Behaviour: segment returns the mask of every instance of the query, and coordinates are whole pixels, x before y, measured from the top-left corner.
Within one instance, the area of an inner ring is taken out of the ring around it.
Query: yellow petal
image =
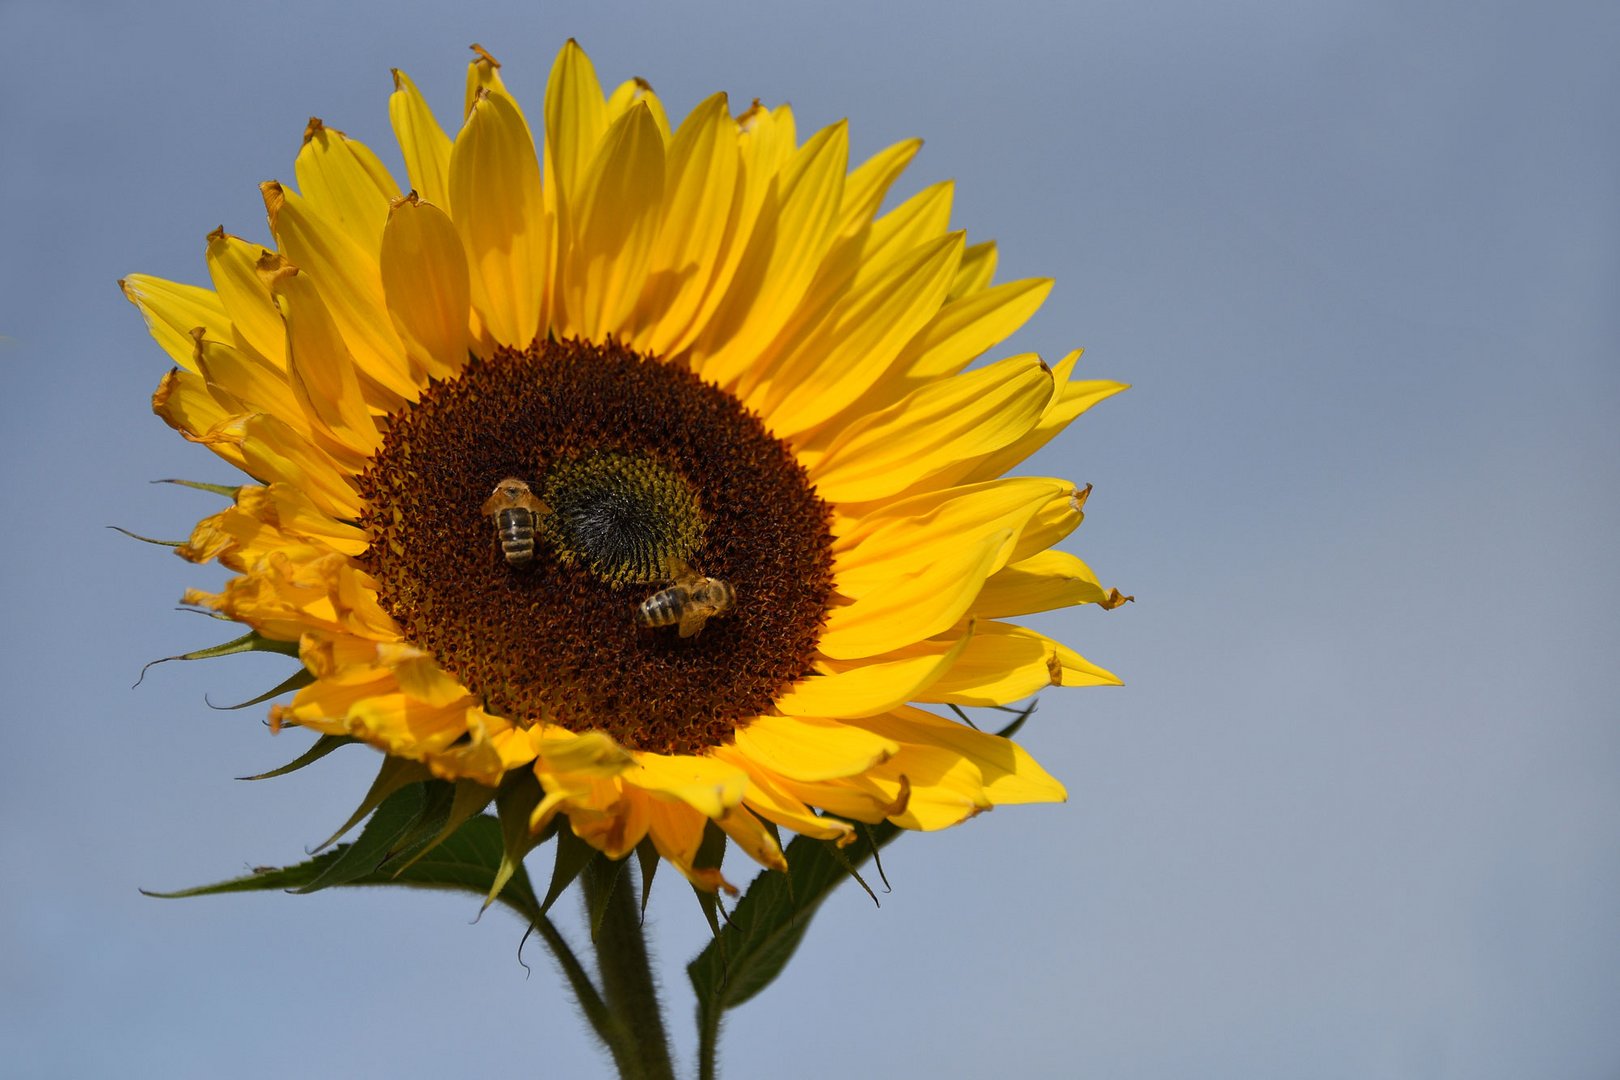
[[[959,259],[964,238],[958,232],[919,246],[881,275],[853,288],[803,344],[777,362],[767,381],[752,394],[749,403],[760,410],[778,437],[788,437],[820,424],[856,400],[891,365],[902,346],[936,314]]]
[[[1003,528],[978,540],[938,554],[937,558],[906,576],[893,578],[887,588],[871,592],[849,604],[831,608],[818,648],[823,655],[836,659],[853,659],[877,655],[940,633],[956,624],[967,612],[989,572],[1011,543],[1013,531]]]
[[[769,869],[787,872],[789,867],[777,841],[754,814],[744,806],[738,806],[717,819],[717,824],[744,852]]]
[[[834,720],[784,716],[760,716],[736,730],[734,743],[737,752],[763,768],[783,777],[799,781],[812,782],[856,775],[893,755],[899,749],[895,743]]]
[[[967,247],[956,279],[951,288],[948,299],[953,301],[990,287],[998,258],[997,248],[993,241],[987,241]]]
[[[1012,562],[988,579],[973,607],[974,613],[993,618],[1026,614],[1086,603],[1097,603],[1105,609],[1117,607],[1129,600],[1116,589],[1104,589],[1088,566],[1076,556],[1065,552],[1046,550],[1019,561]]]
[[[659,799],[645,798],[648,834],[661,857],[676,867],[698,889],[712,893],[722,889],[734,896],[738,891],[721,874],[718,868],[698,868],[694,864],[703,841],[708,818],[685,804]]]
[[[1068,481],[1040,478],[1004,478],[997,481],[951,489],[901,501],[867,517],[835,542],[835,578],[839,593],[857,599],[914,570],[919,563],[1001,530],[1010,530],[1014,539],[990,570],[993,575],[1008,562],[1040,550],[1022,542],[1025,529],[1040,517],[1052,517],[1058,510],[1071,512],[1077,490]]]
[[[294,169],[300,192],[319,216],[340,226],[348,236],[367,252],[377,252],[390,203],[399,196],[398,186],[374,153],[364,144],[326,126],[318,118],[311,118]]]
[[[788,716],[839,718],[877,714],[913,700],[949,668],[971,637],[969,633],[963,635],[952,649],[937,655],[911,657],[847,667],[801,678],[778,696],[775,703],[777,709]]]
[[[204,377],[194,372],[172,369],[162,379],[152,398],[153,412],[178,431],[195,441],[202,442],[232,464],[242,468],[246,463],[237,438],[207,438],[209,434],[216,431],[240,414],[240,404],[210,390]]]
[[[597,731],[575,734],[559,727],[548,725],[535,743],[537,753],[549,771],[575,773],[596,777],[607,777],[620,775],[635,764],[633,756],[605,733]]]
[[[746,775],[736,767],[711,758],[688,755],[667,755],[634,752],[635,764],[621,775],[624,782],[648,792],[685,803],[709,818],[717,818],[739,804],[747,785]]]
[[[450,195],[453,219],[466,249],[474,297],[483,305],[479,313],[497,342],[519,348],[527,347],[543,327],[546,313],[548,227],[541,195],[539,165],[530,133],[520,113],[505,95],[487,95],[475,101],[460,136],[455,140],[450,163]]]
[[[1118,678],[1044,635],[1017,625],[981,618],[975,622],[973,638],[948,670],[915,697],[917,701],[973,706],[1006,705],[1026,698],[1049,686],[1118,685]],[[950,633],[898,650],[898,655],[924,657],[941,653],[956,646]]]
[[[301,488],[323,512],[339,520],[352,521],[360,516],[364,503],[353,486],[349,474],[338,466],[329,455],[319,450],[286,423],[269,414],[257,414],[243,421],[243,453],[249,474],[264,482],[283,482]]]
[[[666,149],[672,137],[671,128],[665,107],[649,83],[638,76],[620,84],[608,98],[606,106],[606,117],[610,126],[637,104],[645,105],[648,109]]]
[[[569,226],[599,145],[608,128],[607,108],[593,64],[576,42],[571,37],[560,50],[549,75],[545,97],[544,119],[548,186],[554,184],[560,224],[565,231]]]
[[[795,154],[768,193],[747,250],[704,339],[703,375],[724,386],[749,369],[759,353],[771,342],[805,294],[833,238],[848,152],[847,123],[841,122],[819,132]]]
[[[744,804],[764,819],[814,838],[836,840],[842,845],[855,840],[854,830],[848,823],[835,818],[818,816],[800,799],[784,789],[773,774],[730,746],[719,746],[710,751],[715,758],[737,766],[747,772],[749,779],[748,790],[744,797]]]
[[[846,180],[835,233],[840,237],[851,236],[867,226],[875,215],[890,187],[915,156],[922,145],[922,140],[913,138],[893,145],[879,152],[850,172]]]
[[[947,234],[954,193],[954,184],[948,180],[929,186],[874,222],[861,250],[861,258],[857,270],[856,282],[878,273],[896,258],[921,246],[937,240]]]
[[[307,273],[360,372],[365,375],[366,401],[382,411],[391,411],[419,396],[403,346],[389,319],[374,247],[368,251],[325,219],[315,214],[305,200],[272,181],[260,185],[272,229],[282,253],[300,270]]]
[[[864,719],[857,722],[880,735],[908,743],[943,748],[971,762],[981,774],[984,791],[996,805],[1066,800],[1066,792],[1062,785],[1041,768],[1025,750],[1010,740],[975,730],[965,725],[938,717],[919,709],[906,707],[882,716]],[[913,801],[921,784],[913,776]]]
[[[418,369],[426,376],[442,379],[458,374],[468,359],[470,290],[465,254],[452,220],[439,208],[408,196],[394,205],[381,239],[380,272],[390,317]]]
[[[911,380],[931,379],[957,373],[996,343],[1008,337],[1023,325],[1040,307],[1049,293],[1053,283],[1051,279],[1038,278],[1018,280],[977,292],[947,304],[925,328],[906,344],[893,366]]]
[[[266,284],[257,269],[260,260],[270,253],[263,247],[229,235],[221,227],[208,235],[207,262],[212,281],[238,338],[259,355],[284,370],[286,365],[285,328]]]
[[[1081,354],[1078,349],[1065,357],[1054,372],[1054,389],[1050,402],[1038,421],[1025,434],[975,463],[953,478],[953,482],[964,483],[1005,474],[1047,443],[1077,417],[1092,406],[1129,388],[1127,384],[1104,380],[1070,380],[1069,376]]]
[[[303,407],[288,380],[285,372],[255,353],[245,352],[228,345],[203,338],[197,341],[197,363],[208,385],[245,404],[247,412],[267,412],[286,419],[294,427],[307,433],[309,423]]]
[[[410,183],[420,197],[448,212],[450,208],[448,176],[452,142],[437,122],[425,100],[410,79],[400,69],[393,69],[394,91],[389,100],[390,120],[402,153]]]
[[[138,308],[154,338],[181,368],[195,372],[194,345],[191,330],[201,326],[212,340],[232,341],[230,320],[216,294],[208,290],[142,274],[131,274],[117,282],[125,297]]]
[[[589,340],[599,341],[621,330],[641,291],[660,220],[664,182],[664,144],[649,110],[639,104],[613,123],[602,142],[601,149],[581,185],[564,290],[564,312],[575,332]]]
[[[1052,373],[1037,357],[1020,355],[919,388],[893,406],[855,421],[835,440],[820,460],[807,465],[822,498],[840,502],[865,502],[892,496],[957,466],[959,462],[973,462],[1021,438],[1040,417],[1052,394]]]

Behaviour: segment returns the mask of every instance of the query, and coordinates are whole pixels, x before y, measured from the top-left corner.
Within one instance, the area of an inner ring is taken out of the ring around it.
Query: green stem
[[[632,875],[628,865],[599,856],[592,859],[581,876],[587,913],[594,931],[599,973],[605,1002],[618,1030],[617,1047],[610,1044],[624,1080],[675,1080],[656,986],[651,971]]]
[[[717,1080],[717,1064],[719,1036],[723,1011],[719,1006],[699,1003],[698,1024],[699,1043],[698,1054],[699,1080]]]

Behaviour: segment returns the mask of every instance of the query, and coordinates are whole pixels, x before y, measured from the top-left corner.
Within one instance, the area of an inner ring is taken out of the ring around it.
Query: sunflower
[[[450,138],[408,78],[396,70],[389,112],[411,187],[404,191],[367,146],[312,118],[295,164],[296,185],[262,184],[273,248],[215,230],[206,243],[211,290],[134,274],[120,284],[176,365],[153,395],[158,416],[248,474],[229,507],[200,521],[179,553],[235,572],[220,591],[185,598],[300,657],[300,687],[271,722],[365,742],[438,778],[490,789],[527,770],[540,785],[528,822],[536,834],[562,815],[575,834],[614,859],[645,841],[705,890],[731,886],[697,855],[710,822],[765,867],[785,869],[777,828],[845,843],[859,821],[938,830],[999,804],[1063,800],[1064,789],[1015,744],[917,706],[1004,706],[1044,688],[1118,682],[1065,646],[1005,618],[1082,603],[1113,607],[1126,599],[1053,544],[1078,526],[1088,490],[1061,479],[1002,476],[1120,384],[1071,378],[1078,352],[1052,367],[1030,354],[969,366],[1037,310],[1051,284],[1038,278],[992,285],[996,249],[948,228],[952,186],[937,183],[879,216],[887,192],[921,144],[903,141],[850,170],[844,122],[799,141],[791,109],[753,104],[736,117],[718,93],[673,127],[648,84],[635,79],[604,95],[588,57],[572,40],[560,52],[545,92],[543,148],[488,52],[474,46],[460,131]]]

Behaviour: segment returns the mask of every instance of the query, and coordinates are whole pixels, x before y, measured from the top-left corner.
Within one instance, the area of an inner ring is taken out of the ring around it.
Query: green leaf
[[[353,736],[321,735],[313,745],[296,759],[281,767],[259,774],[236,778],[240,780],[251,781],[260,780],[285,775],[307,766],[320,759],[342,746],[358,742]]]
[[[778,976],[801,941],[817,908],[846,875],[846,866],[858,867],[901,832],[899,828],[884,822],[859,835],[857,842],[835,853],[833,842],[797,837],[786,849],[790,872],[766,871],[756,877],[712,942],[688,966],[688,975],[698,996],[700,1015],[712,1021],[717,1015],[754,997]]]
[[[316,677],[305,668],[301,667],[275,687],[238,704],[226,706],[216,706],[205,696],[205,703],[210,708],[222,711],[231,711],[238,710],[266,702],[285,693],[301,689],[314,683]]]
[[[384,868],[343,883],[352,886],[392,885],[462,891],[483,898],[501,865],[503,850],[500,824],[493,816],[481,815],[470,819],[431,850],[397,871]],[[316,880],[330,865],[344,857],[350,845],[345,845],[288,868],[265,868],[245,877],[172,892],[141,891],[146,895],[163,898],[173,898],[273,890],[298,890]],[[520,867],[513,873],[498,897],[528,923],[540,919],[538,902],[526,873]]]

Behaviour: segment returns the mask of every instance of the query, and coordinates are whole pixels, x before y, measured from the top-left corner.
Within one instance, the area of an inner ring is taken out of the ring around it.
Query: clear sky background
[[[156,901],[139,895],[295,861],[349,813],[376,763],[357,749],[262,785],[232,781],[295,757],[303,740],[268,737],[258,711],[211,712],[279,681],[286,666],[265,656],[156,668],[131,692],[143,661],[218,642],[229,628],[172,609],[183,588],[220,579],[103,527],[178,539],[214,501],[152,478],[234,479],[230,469],[150,416],[147,399],[168,363],[113,283],[133,270],[204,283],[204,235],[214,227],[265,240],[259,180],[286,179],[311,114],[397,159],[386,118],[390,66],[409,71],[442,118],[458,116],[469,42],[486,44],[533,116],[555,50],[576,35],[608,83],[644,75],[678,116],[714,89],[794,105],[804,133],[848,115],[856,158],[913,134],[927,139],[901,193],[954,176],[957,226],[1001,243],[1001,277],[1055,276],[1048,305],[1004,351],[1087,349],[1083,371],[1136,384],[1083,419],[1029,469],[1096,483],[1087,522],[1067,543],[1137,604],[1053,618],[1048,625],[1128,685],[1047,695],[1023,742],[1070,787],[1066,806],[1002,809],[942,834],[905,837],[890,849],[881,910],[853,886],[830,901],[783,980],[732,1017],[723,1042],[729,1076],[1614,1078],[1620,1069],[1620,729],[1616,690],[1620,454],[1620,7],[1610,3],[809,3],[789,4],[40,2],[0,2],[0,304],[5,750],[0,756],[0,1040],[8,1076],[604,1076],[543,950],[515,957],[522,926],[461,896],[388,890]],[[687,1063],[694,1043],[684,966],[707,932],[686,887],[666,875],[651,905],[676,1042]]]

